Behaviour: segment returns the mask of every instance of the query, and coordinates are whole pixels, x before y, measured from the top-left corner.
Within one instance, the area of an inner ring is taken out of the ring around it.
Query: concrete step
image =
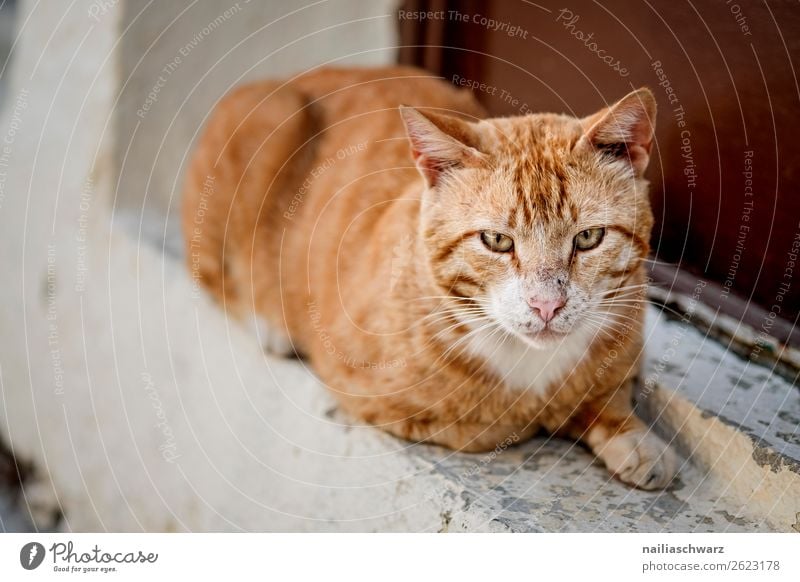
[[[456,455],[430,450],[416,452],[430,462],[432,470],[448,480],[455,506],[443,512],[441,531],[472,531],[481,530],[523,532],[717,532],[774,531],[770,524],[756,516],[746,515],[738,504],[719,498],[716,487],[705,479],[703,473],[687,462],[682,465],[680,476],[667,492],[647,492],[630,488],[610,477],[605,468],[580,446],[560,440],[539,438],[493,455]]]

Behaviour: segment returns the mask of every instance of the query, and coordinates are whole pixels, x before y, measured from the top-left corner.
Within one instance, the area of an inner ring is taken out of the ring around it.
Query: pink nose
[[[554,300],[541,300],[536,298],[532,298],[527,301],[533,311],[538,313],[542,320],[546,323],[552,320],[558,310],[564,306],[565,301],[562,297]]]

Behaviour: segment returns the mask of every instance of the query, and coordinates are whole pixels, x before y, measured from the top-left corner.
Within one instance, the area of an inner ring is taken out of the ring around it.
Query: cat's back
[[[299,266],[311,255],[328,264],[327,255],[335,250],[339,235],[366,206],[396,198],[409,184],[421,182],[412,161],[398,106],[402,104],[435,109],[471,118],[482,117],[485,113],[472,94],[422,70],[400,66],[380,68],[321,68],[292,78],[254,82],[234,89],[218,103],[198,143],[187,173],[183,204],[183,229],[191,277],[230,307],[241,304],[244,310],[260,304],[263,312],[279,312],[281,303],[273,282],[282,279],[285,289],[307,289],[307,282],[298,278],[303,268],[280,274],[279,257],[292,257],[291,265]],[[320,248],[310,249],[313,228]]]
[[[324,198],[354,181],[367,182],[377,197],[377,189],[386,191],[387,195],[396,196],[403,183],[420,178],[413,166],[405,131],[398,107],[404,105],[435,109],[449,114],[473,119],[483,117],[485,112],[471,92],[454,86],[440,77],[414,67],[397,66],[381,68],[325,68],[307,73],[292,81],[291,86],[307,99],[309,112],[315,123],[315,157],[319,167],[334,159],[336,169],[315,180],[317,197]],[[408,170],[385,173],[390,168]]]
[[[428,108],[472,119],[483,117],[485,113],[473,94],[425,71],[411,67],[398,66],[382,68],[348,69],[326,68],[306,73],[292,82],[292,87],[307,100],[309,113],[315,124],[313,140],[314,159],[308,172],[310,179],[308,188],[295,223],[317,223],[325,213],[324,224],[334,232],[320,234],[329,240],[337,240],[336,232],[341,226],[340,222],[352,225],[350,219],[384,201],[396,200],[409,186],[422,188],[422,180],[414,165],[399,108],[400,104]],[[294,231],[297,237],[304,238],[301,228]],[[299,243],[305,249],[305,239]]]

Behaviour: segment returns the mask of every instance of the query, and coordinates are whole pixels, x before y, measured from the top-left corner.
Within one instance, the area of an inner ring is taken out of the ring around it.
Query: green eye
[[[494,252],[504,253],[512,250],[513,246],[513,239],[505,234],[493,231],[483,231],[481,234],[481,240],[486,247]]]
[[[582,231],[575,237],[574,241],[575,247],[579,250],[589,250],[595,248],[600,244],[604,237],[606,228],[595,228]]]

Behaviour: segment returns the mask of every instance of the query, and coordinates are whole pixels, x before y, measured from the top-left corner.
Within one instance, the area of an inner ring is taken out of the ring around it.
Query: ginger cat
[[[400,437],[470,451],[490,450],[511,435],[526,439],[541,429],[586,443],[614,475],[628,484],[647,489],[664,488],[676,474],[677,459],[631,410],[631,387],[641,351],[645,260],[653,220],[644,175],[653,139],[655,100],[649,89],[638,90],[585,119],[547,113],[488,120],[473,95],[417,69],[397,67],[378,69],[322,69],[284,82],[267,81],[238,88],[219,103],[197,148],[186,181],[183,224],[191,276],[210,291],[230,314],[258,324],[263,341],[275,351],[302,354],[350,414]]]

